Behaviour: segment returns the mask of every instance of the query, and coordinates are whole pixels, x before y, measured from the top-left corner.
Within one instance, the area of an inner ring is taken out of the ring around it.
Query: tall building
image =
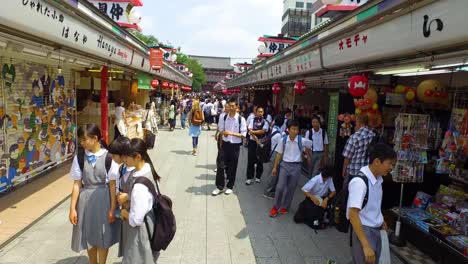
[[[322,0],[284,0],[283,4],[282,28],[281,33],[286,37],[299,37],[308,32],[316,25],[323,21],[323,20],[315,15],[315,14],[319,8],[323,6]]]
[[[198,61],[202,66],[207,78],[207,82],[202,88],[203,91],[208,92],[206,91],[212,92],[215,85],[219,82],[223,80],[232,78],[234,73],[234,68],[231,64],[231,58],[227,57],[221,57],[201,56],[189,55],[189,57]]]

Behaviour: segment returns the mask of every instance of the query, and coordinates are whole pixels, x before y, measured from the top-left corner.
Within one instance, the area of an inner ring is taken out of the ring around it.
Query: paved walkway
[[[173,132],[161,131],[158,136],[156,148],[150,154],[162,178],[162,192],[173,198],[178,227],[176,237],[166,252],[162,252],[158,264],[188,263],[198,264],[205,263],[228,264],[271,263],[296,264],[325,263],[328,258],[334,259],[339,263],[347,263],[350,257],[347,235],[338,232],[334,229],[321,230],[316,233],[304,225],[295,225],[290,214],[273,219],[267,215],[273,201],[262,197],[263,189],[267,179],[265,174],[262,183],[246,187],[245,182],[246,148],[241,154],[235,191],[231,196],[221,195],[213,198],[210,194],[214,188],[216,148],[213,136],[214,132],[203,131],[200,141],[199,155],[195,157],[191,155],[191,139],[187,136],[187,131],[177,130]],[[70,250],[71,226],[68,221],[68,212],[69,202],[66,201],[9,244],[0,250],[0,263],[19,263],[23,264],[56,263],[60,264],[87,263],[86,253],[76,254]],[[116,256],[116,247],[112,247],[108,263],[121,263]],[[293,204],[296,206],[303,199],[298,188]],[[400,263],[396,259],[391,263]]]

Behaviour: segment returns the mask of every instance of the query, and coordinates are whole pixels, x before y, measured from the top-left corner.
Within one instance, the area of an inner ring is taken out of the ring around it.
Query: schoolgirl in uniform
[[[148,233],[153,235],[153,230],[155,218],[152,209],[154,198],[146,186],[138,183],[134,184],[138,177],[147,177],[155,186],[160,177],[156,172],[150,158],[147,153],[147,148],[145,142],[137,138],[133,138],[130,142],[125,159],[127,165],[135,168],[130,174],[128,180],[123,188],[129,188],[128,194],[130,207],[129,209],[122,209],[121,214],[124,221],[124,225],[121,244],[123,256],[122,264],[147,263],[155,263],[160,253],[151,249]],[[145,223],[146,216],[147,226]]]
[[[98,126],[94,124],[88,124],[78,129],[78,135],[80,144],[82,148],[74,158],[70,174],[71,178],[74,180],[72,192],[69,219],[73,225],[72,242],[71,248],[76,252],[87,250],[89,258],[89,263],[94,264],[101,263],[106,263],[108,249],[119,241],[120,235],[120,222],[115,220],[114,213],[116,206],[116,181],[119,176],[119,165],[108,158],[108,152],[106,149],[106,145],[101,138],[101,132]]]

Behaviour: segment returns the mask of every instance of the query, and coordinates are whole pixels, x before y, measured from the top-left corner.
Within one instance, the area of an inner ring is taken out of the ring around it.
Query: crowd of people
[[[343,190],[339,191],[341,200],[336,199],[337,193],[333,180],[337,173],[331,164],[328,152],[328,135],[319,116],[311,118],[311,128],[304,131],[289,109],[275,115],[272,108],[252,105],[246,108],[238,104],[237,99],[186,97],[180,100],[172,100],[168,108],[170,131],[175,128],[176,116],[180,114],[181,130],[189,126],[188,133],[192,139],[192,155],[198,155],[198,140],[204,126],[211,131],[213,122],[217,124],[216,134],[217,150],[215,188],[212,192],[212,196],[232,194],[235,186],[239,157],[242,146],[246,148],[248,158],[245,184],[261,183],[263,174],[269,176],[263,196],[272,199],[272,205],[268,215],[273,218],[290,213],[293,207],[292,203],[305,163],[310,168],[307,182],[301,189],[305,198],[297,207],[294,216],[295,223],[304,223],[314,229],[323,229],[335,217],[333,208],[341,206],[346,221],[352,226],[353,256],[354,263],[377,263],[382,250],[380,229],[386,229],[381,210],[383,177],[391,172],[396,158],[395,152],[387,145],[375,142],[376,135],[367,125],[367,115],[357,116],[356,132],[349,138],[343,153],[344,158],[344,170],[339,173],[345,180]],[[146,151],[148,145],[141,139],[128,139],[121,132],[108,148],[101,138],[100,130],[96,125],[90,124],[80,128],[78,132],[81,147],[74,159],[70,175],[74,180],[69,217],[73,227],[72,249],[77,252],[87,249],[91,263],[105,263],[108,248],[119,242],[119,256],[123,256],[123,263],[154,263],[160,253],[153,249],[148,238],[157,213],[153,208],[155,197],[147,186],[136,181],[140,177],[144,177],[157,187],[159,177]],[[155,119],[156,112],[151,103],[146,106],[144,127],[153,131],[158,129]],[[121,103],[116,109],[116,132],[125,126],[125,110]]]

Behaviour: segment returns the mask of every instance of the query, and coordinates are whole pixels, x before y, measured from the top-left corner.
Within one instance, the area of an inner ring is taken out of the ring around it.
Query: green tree
[[[180,47],[178,52],[176,52],[177,56],[177,63],[181,64],[185,64],[189,70],[193,75],[192,79],[193,81],[192,85],[193,91],[198,92],[200,92],[203,85],[207,83],[206,75],[201,64],[196,60],[190,58],[186,55],[180,52]]]
[[[135,34],[134,32],[135,37],[136,37],[146,44],[147,46],[152,47],[150,46],[155,46],[159,44],[159,41],[155,36],[151,35],[146,35],[140,32],[136,32]]]

